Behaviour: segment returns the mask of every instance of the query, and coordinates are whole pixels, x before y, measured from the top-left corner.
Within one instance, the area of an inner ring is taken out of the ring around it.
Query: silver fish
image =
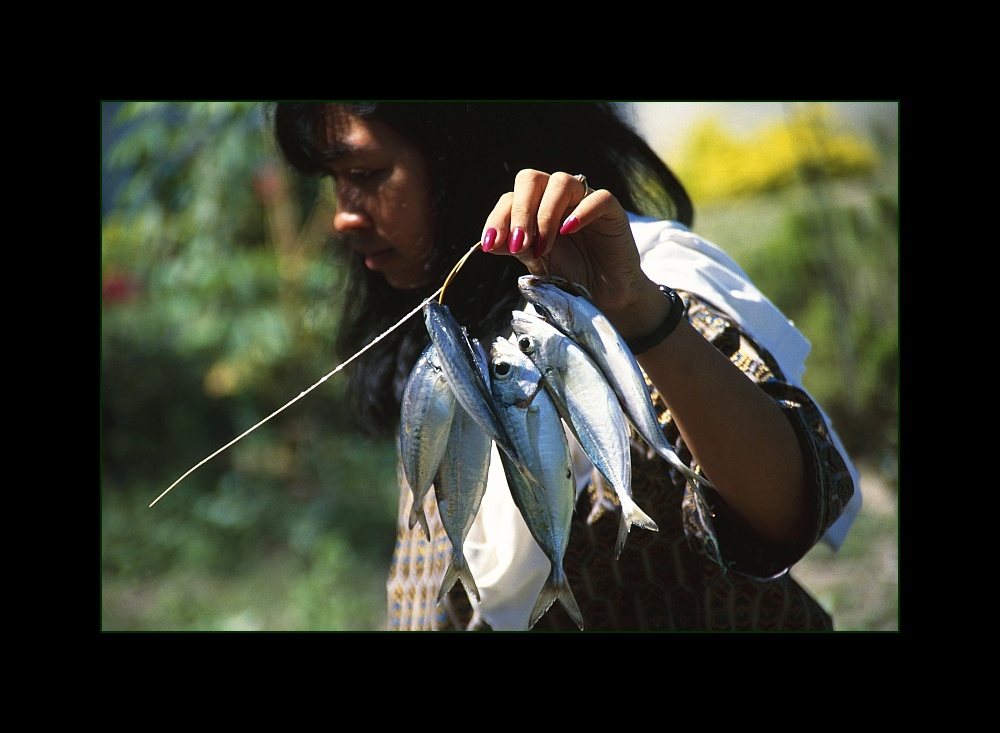
[[[640,367],[624,340],[606,317],[585,297],[568,293],[550,279],[531,275],[519,277],[518,285],[522,294],[539,312],[544,318],[583,347],[598,365],[618,397],[629,421],[647,444],[676,470],[693,483],[712,487],[711,483],[690,469],[677,455],[663,434]]]
[[[446,533],[452,545],[452,559],[444,575],[438,598],[440,603],[456,581],[461,580],[467,591],[479,600],[480,593],[464,554],[464,543],[479,509],[486,491],[492,441],[469,413],[459,408],[452,422],[446,450],[434,484],[439,514]]]
[[[512,314],[512,326],[519,350],[530,358],[540,370],[561,416],[570,427],[587,456],[615,490],[621,505],[621,523],[615,549],[616,559],[620,554],[633,524],[655,531],[656,523],[633,501],[631,489],[631,462],[629,430],[617,397],[601,371],[584,349],[556,328],[536,315],[516,310]]]
[[[458,323],[447,307],[432,300],[425,304],[423,310],[426,327],[432,341],[436,347],[442,370],[459,403],[500,447],[511,447],[511,442],[498,418],[486,376],[481,365],[481,357],[474,348],[465,331]]]
[[[411,529],[419,522],[426,537],[430,539],[428,523],[423,510],[424,499],[432,484],[444,457],[457,405],[456,399],[441,368],[436,347],[432,342],[423,351],[410,373],[403,393],[399,433],[399,448],[403,470],[413,496],[409,525]]]
[[[568,440],[554,402],[542,384],[542,375],[532,361],[507,339],[497,338],[491,352],[491,390],[499,416],[526,462],[531,474],[537,478],[540,486],[528,481],[501,455],[513,498],[532,535],[551,563],[550,572],[529,616],[530,629],[557,599],[582,630],[583,619],[563,568],[563,560],[568,543],[575,502],[575,486]]]
[[[529,481],[536,481],[529,470],[514,441],[499,418],[489,384],[490,377],[485,351],[475,339],[470,339],[447,307],[432,300],[424,305],[425,324],[432,341],[436,346],[442,370],[459,403],[475,420],[497,445],[502,454],[506,454]]]

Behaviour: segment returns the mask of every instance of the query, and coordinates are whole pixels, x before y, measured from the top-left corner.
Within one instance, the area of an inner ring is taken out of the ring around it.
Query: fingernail
[[[490,227],[485,233],[482,240],[482,251],[487,252],[491,251],[496,241],[497,236],[497,232],[495,228]]]
[[[573,233],[579,225],[579,219],[575,216],[570,216],[563,224],[559,231],[560,235],[565,235]]]
[[[536,238],[536,240],[532,247],[532,256],[536,259],[540,258],[545,252],[546,243],[547,241],[545,236],[540,231]]]
[[[512,254],[516,254],[521,251],[526,237],[524,230],[517,226],[513,231],[510,238],[509,250]]]

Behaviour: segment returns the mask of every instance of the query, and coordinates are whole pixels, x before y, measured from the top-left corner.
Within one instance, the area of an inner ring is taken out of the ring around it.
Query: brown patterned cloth
[[[632,444],[632,488],[634,501],[658,523],[658,533],[637,528],[632,530],[619,559],[613,557],[619,525],[617,497],[593,479],[579,499],[563,564],[588,631],[653,630],[711,631],[718,630],[833,630],[832,619],[785,570],[797,561],[820,539],[854,494],[853,481],[817,406],[804,391],[787,383],[773,358],[727,317],[690,294],[681,292],[691,324],[778,403],[798,433],[810,472],[815,511],[812,542],[796,549],[770,545],[749,533],[715,492],[694,493],[685,481],[643,445]],[[390,630],[488,630],[459,582],[441,605],[435,601],[450,556],[450,544],[441,525],[432,491],[424,503],[434,541],[426,541],[418,524],[414,532],[408,529],[410,492],[403,479],[396,547],[387,585]],[[665,432],[680,457],[697,471],[659,394],[650,388]],[[540,631],[578,630],[557,601],[533,628]]]

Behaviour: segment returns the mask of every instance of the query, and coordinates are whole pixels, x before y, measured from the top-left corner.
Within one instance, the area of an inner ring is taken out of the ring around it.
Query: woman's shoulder
[[[658,254],[668,255],[672,252],[678,256],[684,254],[699,255],[739,274],[743,277],[747,277],[740,267],[722,248],[699,235],[686,225],[678,221],[666,219],[660,219],[628,213],[629,222],[640,256],[644,258],[655,249],[659,249]]]

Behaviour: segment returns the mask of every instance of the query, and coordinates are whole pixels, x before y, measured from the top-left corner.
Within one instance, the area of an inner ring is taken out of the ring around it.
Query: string
[[[189,469],[155,499],[148,507],[151,508],[170,491],[188,476],[203,465],[226,450],[264,424],[310,393],[383,339],[417,313],[421,311],[426,304],[440,295],[443,301],[443,291],[458,270],[467,260],[475,250],[481,246],[481,242],[477,242],[459,261],[449,274],[443,285],[397,322],[348,359],[339,365],[306,390],[223,446],[199,462]]]
[[[481,242],[479,242],[470,249],[456,264],[448,275],[439,291],[440,293],[439,304],[443,303],[444,291],[454,276],[476,249],[481,246]]]

